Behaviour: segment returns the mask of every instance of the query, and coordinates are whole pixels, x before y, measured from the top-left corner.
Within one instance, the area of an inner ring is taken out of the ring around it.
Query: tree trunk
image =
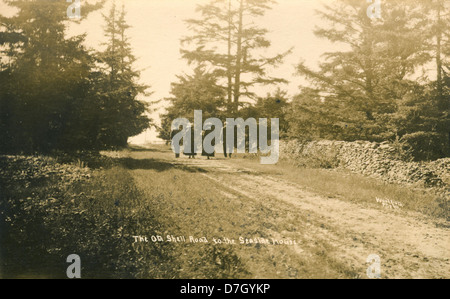
[[[442,50],[442,38],[441,9],[441,5],[440,0],[437,5],[437,16],[436,37],[437,41],[436,52],[437,77],[437,91],[439,99],[439,101],[441,101],[443,96],[442,75],[442,60],[441,56]]]
[[[115,71],[116,73],[115,64],[115,55],[116,47],[115,42],[116,38],[115,33],[116,35],[116,27],[115,29],[116,23],[115,17],[116,15],[116,7],[114,3],[113,7],[112,20],[112,44],[111,43],[112,50],[111,48],[112,54],[111,72],[110,79],[110,88],[112,91],[114,80],[115,82]]]
[[[227,90],[227,109],[228,113],[232,112],[233,107],[232,106],[232,95],[233,91],[232,72],[232,58],[231,54],[232,40],[232,17],[231,4],[231,0],[229,0],[229,7],[228,11],[229,15],[228,22],[228,52],[227,73],[227,77],[228,81]]]
[[[234,92],[234,107],[233,112],[236,113],[238,112],[240,94],[241,80],[241,70],[242,50],[242,46],[243,24],[244,1],[244,0],[240,0],[239,16],[239,20],[237,36],[237,42],[236,65],[235,73]]]
[[[437,102],[437,106],[440,111],[447,111],[449,106],[448,105],[448,99],[444,96],[443,85],[444,84],[443,77],[442,49],[442,42],[443,34],[442,27],[443,29],[442,16],[442,10],[444,3],[438,0],[436,11],[437,15],[436,34],[436,66],[437,76],[436,80]],[[448,134],[448,142],[450,145],[450,130],[447,130]]]

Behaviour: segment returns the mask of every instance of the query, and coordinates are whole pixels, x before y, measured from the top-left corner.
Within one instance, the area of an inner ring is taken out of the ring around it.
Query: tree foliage
[[[267,84],[286,83],[285,79],[272,77],[267,74],[267,66],[275,66],[282,63],[284,57],[289,54],[290,50],[272,57],[265,57],[257,54],[259,50],[271,47],[271,42],[265,37],[268,31],[255,25],[254,20],[264,15],[275,1],[269,0],[213,0],[207,4],[198,6],[197,11],[201,14],[201,18],[187,20],[188,28],[194,33],[182,40],[182,45],[194,45],[195,49],[182,49],[183,57],[191,63],[195,62],[207,66],[211,66],[215,75],[222,79],[221,85],[227,93],[227,106],[228,112],[238,113],[241,97],[255,98],[256,96],[252,88],[258,84]]]
[[[312,84],[313,88],[306,89],[294,100],[292,111],[298,111],[290,114],[292,133],[310,138],[322,138],[348,140],[392,141],[399,138],[417,150],[417,158],[424,159],[448,155],[449,147],[449,99],[447,75],[445,70],[448,65],[448,8],[443,0],[421,0],[415,1],[395,0],[382,3],[382,19],[371,20],[366,14],[367,6],[365,2],[354,0],[339,0],[333,5],[325,5],[319,15],[331,25],[317,28],[315,32],[316,36],[344,46],[348,50],[325,53],[318,70],[314,70],[301,63],[297,66],[298,74],[306,77]],[[431,63],[435,63],[437,76],[436,80],[430,79],[430,72],[425,70]]]
[[[148,119],[141,117],[146,108],[135,100],[136,95],[144,90],[142,86],[129,83],[139,75],[131,70],[132,62],[129,45],[122,35],[122,51],[117,55],[129,60],[122,61],[123,68],[116,79],[106,84],[107,72],[99,67],[97,62],[102,59],[84,46],[85,34],[68,38],[66,34],[69,21],[66,15],[67,5],[64,1],[48,0],[42,1],[12,0],[5,3],[18,9],[18,13],[10,18],[0,17],[0,41],[2,45],[0,107],[0,137],[2,141],[0,150],[4,152],[48,152],[54,150],[70,151],[84,149],[98,149],[112,146],[123,145],[127,137],[137,134],[148,126]],[[95,4],[83,3],[83,16],[100,8],[104,1],[100,1]],[[117,27],[126,28],[123,14]],[[115,115],[111,111],[118,111]]]
[[[161,115],[162,124],[160,130],[160,138],[167,140],[171,140],[171,125],[173,120],[177,118],[186,118],[193,123],[194,110],[202,110],[204,120],[211,117],[216,117],[222,120],[225,113],[225,101],[226,93],[217,83],[218,79],[215,74],[206,72],[202,67],[197,67],[192,75],[185,74],[177,76],[178,82],[172,83],[171,92],[171,97],[164,99],[169,103],[165,113]]]
[[[98,57],[101,63],[102,72],[102,76],[100,80],[101,94],[101,108],[104,112],[103,117],[99,120],[99,124],[102,129],[98,138],[101,145],[108,146],[126,146],[128,137],[137,135],[149,127],[150,121],[146,113],[148,106],[147,104],[136,99],[140,95],[150,95],[146,92],[149,86],[137,83],[139,76],[139,72],[133,69],[133,63],[137,60],[132,53],[132,49],[129,40],[126,35],[126,30],[130,27],[126,22],[125,18],[126,14],[124,7],[119,11],[114,2],[108,15],[104,17],[106,23],[105,34],[108,40],[105,44],[106,48],[103,52],[99,53]]]

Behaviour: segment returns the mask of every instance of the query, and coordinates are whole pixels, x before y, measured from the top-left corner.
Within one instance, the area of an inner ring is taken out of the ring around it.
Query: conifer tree
[[[125,32],[130,28],[126,21],[126,14],[124,6],[119,12],[114,2],[108,15],[103,15],[106,23],[105,34],[108,40],[104,44],[107,48],[98,55],[104,75],[103,81],[102,108],[105,111],[99,125],[103,129],[99,139],[100,144],[106,146],[126,146],[128,137],[137,135],[142,132],[150,126],[150,120],[147,115],[148,109],[148,104],[139,100],[138,96],[142,95],[147,96],[151,94],[147,92],[149,86],[138,83],[140,73],[134,69],[133,65],[136,59],[132,52],[130,41]]]
[[[85,116],[79,114],[88,103],[89,93],[89,82],[93,60],[87,49],[83,46],[84,35],[67,38],[65,32],[69,21],[66,14],[68,3],[54,0],[40,1],[18,0],[6,0],[6,4],[14,7],[18,10],[17,14],[11,17],[0,17],[3,40],[6,51],[2,53],[2,58],[6,56],[8,63],[2,75],[2,90],[0,98],[2,131],[2,151],[49,151],[55,149],[70,149],[90,146],[85,139],[86,134],[79,125],[79,120]],[[87,16],[91,12],[101,7],[102,1],[95,4],[84,4],[83,16]]]
[[[166,140],[170,140],[171,126],[173,120],[177,118],[186,118],[193,122],[194,110],[202,110],[204,120],[211,117],[222,119],[224,114],[226,93],[217,83],[218,79],[213,73],[208,73],[201,67],[196,67],[192,75],[177,75],[178,81],[171,84],[171,97],[165,99],[169,104],[165,113],[161,115],[162,121],[160,131],[160,138]]]
[[[241,97],[255,98],[255,94],[251,89],[257,84],[265,84],[286,83],[286,79],[270,77],[267,73],[267,66],[275,66],[281,63],[283,59],[290,51],[270,57],[256,56],[258,50],[270,48],[271,43],[266,37],[267,30],[254,24],[256,18],[263,16],[273,2],[272,0],[212,0],[210,3],[198,6],[197,11],[202,15],[200,19],[193,19],[187,20],[188,27],[194,34],[183,39],[181,45],[194,45],[196,49],[182,49],[183,57],[191,63],[194,62],[212,67],[216,75],[224,80],[221,85],[227,93],[227,107],[229,112],[238,113]]]
[[[315,71],[307,67],[302,62],[297,68],[299,74],[307,77],[324,96],[324,101],[331,107],[339,107],[335,112],[344,123],[334,124],[346,129],[342,133],[345,139],[352,137],[360,139],[380,141],[395,137],[395,133],[386,124],[386,119],[396,111],[397,101],[416,84],[409,78],[415,73],[417,68],[425,64],[430,58],[425,46],[427,37],[421,29],[427,21],[423,19],[419,8],[415,4],[402,0],[396,0],[383,3],[383,10],[382,19],[372,20],[367,15],[367,5],[364,1],[352,0],[341,0],[333,5],[325,5],[324,10],[320,12],[320,16],[330,23],[329,27],[319,28],[314,32],[317,36],[347,47],[346,51],[329,52],[324,54],[325,61],[320,64],[320,71]],[[350,135],[344,136],[348,131]]]

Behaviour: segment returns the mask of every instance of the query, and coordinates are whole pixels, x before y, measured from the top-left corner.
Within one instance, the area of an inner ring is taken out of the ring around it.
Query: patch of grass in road
[[[264,175],[278,176],[300,185],[308,190],[319,194],[323,196],[337,198],[357,203],[364,203],[374,207],[382,208],[381,203],[376,203],[376,198],[387,199],[403,204],[403,209],[419,212],[432,217],[450,220],[450,206],[449,199],[445,198],[443,194],[432,189],[414,188],[398,184],[391,184],[383,182],[377,179],[368,177],[348,171],[339,169],[332,170],[315,168],[307,168],[297,167],[286,161],[281,161],[276,165],[263,165],[259,164],[259,159],[253,158],[240,158],[228,160],[228,161],[242,167],[246,167],[254,169]]]

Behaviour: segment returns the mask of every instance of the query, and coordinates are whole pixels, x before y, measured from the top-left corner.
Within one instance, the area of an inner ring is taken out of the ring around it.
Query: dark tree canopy
[[[147,107],[136,100],[136,96],[144,91],[144,87],[134,82],[139,75],[132,68],[133,59],[129,43],[126,39],[124,13],[120,14],[115,26],[121,34],[115,59],[119,61],[121,67],[116,78],[109,80],[111,72],[101,68],[98,63],[104,56],[92,52],[84,46],[85,34],[68,38],[65,33],[70,21],[66,14],[68,4],[64,1],[14,1],[6,1],[6,3],[17,8],[19,12],[11,18],[0,17],[0,41],[2,45],[0,105],[0,135],[2,141],[0,150],[7,152],[48,152],[54,150],[71,151],[85,149],[97,149],[125,145],[128,137],[138,134],[149,125],[149,119],[143,115]],[[103,0],[95,4],[83,3],[83,17],[103,6]],[[108,55],[108,50],[102,54]]]

